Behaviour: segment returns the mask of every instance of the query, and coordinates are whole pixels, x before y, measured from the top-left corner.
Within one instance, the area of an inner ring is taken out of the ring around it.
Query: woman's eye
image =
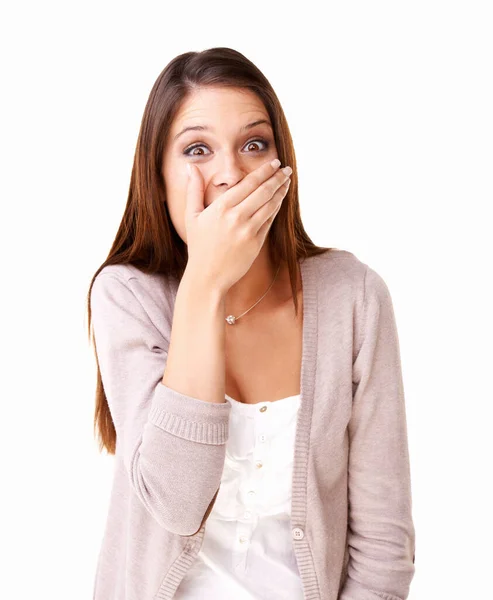
[[[248,148],[254,147],[254,149],[249,149],[248,152],[262,152],[267,151],[269,147],[269,143],[265,139],[259,138],[250,141],[246,143],[245,147]],[[193,152],[197,149],[202,148],[206,148],[205,144],[196,143],[190,146],[183,151],[183,154],[190,156],[203,156],[206,155],[202,152]],[[256,146],[258,148],[259,144],[265,146],[259,149],[255,149]]]
[[[204,154],[202,153],[195,153],[194,150],[199,148],[203,148],[206,146],[203,144],[196,144],[186,148],[182,153],[188,156],[200,156]]]
[[[269,145],[267,141],[262,139],[257,139],[247,142],[246,146],[247,148],[253,145],[254,146],[258,146],[259,142],[261,143],[259,144],[264,144],[264,148],[259,150],[252,150],[254,151],[258,151],[263,152],[261,151],[267,150]]]

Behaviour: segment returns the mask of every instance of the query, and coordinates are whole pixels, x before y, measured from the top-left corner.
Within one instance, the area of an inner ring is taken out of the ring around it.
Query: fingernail
[[[190,163],[187,163],[186,165],[187,171],[189,178],[191,175],[191,167]]]
[[[271,166],[274,168],[276,168],[280,166],[281,162],[280,160],[276,158],[271,162]]]

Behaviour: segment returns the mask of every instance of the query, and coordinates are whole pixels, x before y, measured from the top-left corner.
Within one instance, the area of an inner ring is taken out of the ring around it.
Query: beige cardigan
[[[398,338],[392,302],[388,288],[380,275],[350,252],[337,249],[300,261],[303,287],[303,347],[300,384],[301,402],[297,423],[293,471],[291,520],[293,544],[306,600],[405,600],[414,574],[415,533],[412,516],[410,470],[405,405]],[[113,486],[94,584],[94,600],[171,600],[180,582],[199,551],[222,475],[231,404],[213,403],[179,393],[162,384],[178,281],[165,275],[147,275],[131,265],[106,266],[96,278],[91,295],[94,334],[103,384],[117,433]]]

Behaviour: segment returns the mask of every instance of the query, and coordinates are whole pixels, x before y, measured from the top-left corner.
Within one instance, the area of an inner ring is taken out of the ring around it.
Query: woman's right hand
[[[220,196],[208,207],[204,209],[204,182],[200,170],[189,162],[191,172],[188,181],[185,218],[187,238],[188,258],[187,268],[207,279],[217,289],[224,293],[248,271],[261,249],[271,225],[280,208],[289,187],[291,173],[285,174],[282,169],[267,162],[245,176],[242,180]]]

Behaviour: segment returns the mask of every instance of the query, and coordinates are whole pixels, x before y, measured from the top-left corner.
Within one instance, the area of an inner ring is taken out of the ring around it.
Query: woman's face
[[[240,181],[249,173],[264,163],[278,157],[270,119],[262,101],[250,90],[206,87],[195,90],[186,98],[172,124],[164,153],[163,174],[169,212],[174,226],[181,238],[186,243],[185,215],[187,179],[187,163],[194,163],[200,171],[204,182],[204,207],[208,206],[218,197]]]

